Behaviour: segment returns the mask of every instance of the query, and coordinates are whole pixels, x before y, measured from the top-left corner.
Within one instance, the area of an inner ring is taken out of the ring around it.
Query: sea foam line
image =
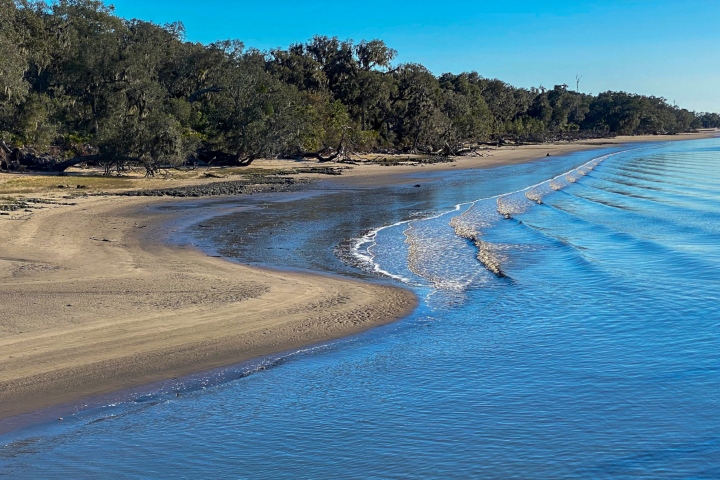
[[[353,257],[357,259],[359,263],[368,266],[370,271],[410,284],[411,280],[400,275],[393,274],[381,268],[379,264],[374,261],[375,257],[373,249],[377,244],[377,235],[384,230],[408,224],[420,220],[429,220],[437,218],[460,209],[463,204],[458,204],[451,210],[445,211],[435,215],[424,217],[420,219],[415,218],[401,221],[388,225],[383,226],[370,230],[364,235],[356,239],[351,250]],[[363,250],[368,253],[362,253]]]
[[[369,231],[355,241],[351,249],[352,256],[369,271],[409,284],[414,284],[412,280],[401,275],[394,274],[382,268],[379,263],[375,261],[376,254],[372,251],[377,245],[377,235],[384,230],[420,221],[432,220],[457,211],[467,206],[468,210],[477,203],[489,200],[498,199],[505,196],[527,192],[544,184],[557,180],[581,169],[586,168],[592,169],[608,158],[632,151],[652,148],[655,146],[645,146],[643,147],[631,148],[595,157],[581,165],[573,168],[552,178],[515,191],[500,194],[457,204],[451,209],[429,216],[421,218],[412,218],[376,228]]]

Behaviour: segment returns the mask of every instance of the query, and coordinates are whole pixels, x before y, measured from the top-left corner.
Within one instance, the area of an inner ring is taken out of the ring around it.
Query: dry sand
[[[130,197],[90,197],[73,200],[76,205],[49,205],[31,213],[0,217],[0,419],[91,396],[203,370],[356,333],[403,317],[417,305],[414,295],[402,289],[325,276],[273,271],[247,267],[209,256],[193,249],[164,245],[164,226],[174,215],[148,208],[165,200]],[[524,146],[487,150],[486,156],[460,158],[456,163],[397,167],[361,166],[344,173],[341,182],[361,186],[414,181],[412,173],[446,169],[481,168],[524,162],[542,157],[627,142],[685,139],[714,135],[714,131],[698,135],[669,137],[629,137],[569,144]],[[278,167],[278,161],[257,162],[260,167]]]
[[[564,142],[515,146],[487,147],[477,151],[481,155],[454,157],[454,163],[439,163],[431,164],[386,166],[369,164],[363,164],[356,168],[345,170],[342,175],[342,183],[360,186],[380,186],[404,183],[414,183],[423,179],[413,175],[429,172],[445,170],[487,168],[523,163],[541,159],[548,156],[552,157],[575,152],[635,143],[690,140],[716,137],[720,132],[712,128],[698,133],[659,136],[655,135],[621,136],[613,138],[594,139],[574,142]],[[263,160],[254,162],[252,167],[269,168],[280,168],[288,165],[288,160]],[[376,157],[381,155],[370,155]]]

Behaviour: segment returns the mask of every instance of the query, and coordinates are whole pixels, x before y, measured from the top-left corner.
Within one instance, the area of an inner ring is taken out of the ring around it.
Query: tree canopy
[[[379,39],[358,42],[316,35],[306,43],[268,51],[249,48],[236,39],[206,45],[185,41],[182,23],[160,25],[136,19],[128,20],[115,16],[113,8],[98,0],[61,0],[51,3],[28,0],[0,0],[0,138],[5,150],[29,145],[60,160],[91,154],[109,169],[130,160],[146,166],[150,175],[158,165],[177,165],[194,158],[245,165],[260,157],[309,156],[327,160],[350,150],[392,149],[401,151],[457,153],[465,144],[513,140],[521,142],[620,134],[675,133],[705,127],[720,127],[720,117],[715,113],[695,113],[669,104],[662,98],[610,91],[592,95],[569,90],[567,85],[524,89],[471,72],[436,76],[420,64],[392,64],[398,53]]]

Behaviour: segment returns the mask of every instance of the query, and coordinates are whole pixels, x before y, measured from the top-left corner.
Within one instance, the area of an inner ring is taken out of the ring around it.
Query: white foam
[[[511,198],[519,194],[529,203],[541,203],[544,196],[567,186],[570,182],[574,182],[580,177],[586,175],[606,159],[634,150],[639,150],[652,147],[628,148],[627,149],[602,155],[594,158],[577,167],[549,179],[515,191],[457,204],[451,209],[422,218],[405,220],[373,229],[356,239],[351,249],[351,254],[364,269],[399,281],[408,284],[414,284],[413,280],[404,276],[389,271],[381,266],[377,260],[374,249],[378,246],[377,242],[378,234],[385,230],[407,224],[409,228],[403,231],[406,237],[414,222],[424,222],[438,218],[468,207],[460,216],[451,218],[451,226],[456,229],[460,226],[457,219],[466,215],[479,202],[495,200],[498,207],[496,212],[499,219],[510,212],[500,212],[506,208]],[[463,281],[459,282],[448,279],[433,278],[429,281],[437,287],[451,285],[453,289],[461,289],[467,287],[467,282]],[[516,207],[511,209],[515,213],[523,213],[529,206],[519,204],[517,196],[512,203]],[[463,229],[472,230],[475,235],[481,235],[476,229],[464,224]]]

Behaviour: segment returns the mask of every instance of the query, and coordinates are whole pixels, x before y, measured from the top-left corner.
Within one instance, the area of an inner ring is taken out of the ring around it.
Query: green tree
[[[443,110],[452,123],[454,142],[476,142],[488,140],[493,128],[493,116],[485,101],[482,94],[481,79],[476,72],[455,75],[447,73],[442,75],[439,80],[441,87],[445,92]]]
[[[235,68],[228,70],[222,80],[222,90],[203,100],[203,109],[209,120],[207,144],[212,148],[230,153],[239,165],[246,165],[261,157],[272,157],[298,150],[300,146],[300,134],[304,120],[301,116],[302,98],[297,89],[280,81],[264,70],[264,57],[260,52],[250,51],[239,59]]]
[[[436,150],[447,141],[448,135],[452,127],[450,120],[440,109],[441,91],[438,80],[424,67],[418,64],[403,64],[394,73],[398,87],[397,95],[393,100],[393,127],[397,134],[398,142],[401,146],[412,151],[421,151]]]
[[[17,18],[18,12],[14,2],[10,0],[0,0],[0,47],[0,96],[0,101],[4,102],[17,103],[23,99],[27,93],[29,85],[23,77],[28,68],[28,51],[23,44],[22,37],[19,33],[20,29],[20,23]]]

